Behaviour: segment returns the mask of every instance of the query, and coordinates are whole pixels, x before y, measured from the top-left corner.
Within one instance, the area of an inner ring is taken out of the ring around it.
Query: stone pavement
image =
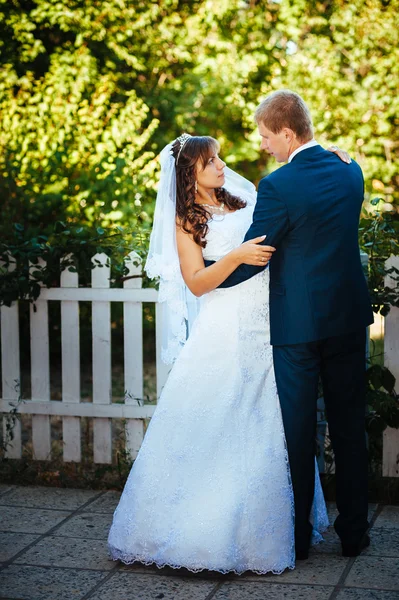
[[[399,507],[370,505],[370,515],[373,524],[371,532],[372,546],[356,559],[343,558],[339,553],[339,544],[333,530],[326,533],[326,542],[312,550],[310,560],[299,563],[296,569],[278,576],[245,574],[241,576],[226,576],[208,573],[194,575],[182,570],[163,569],[141,566],[126,566],[110,561],[107,556],[106,541],[113,511],[119,498],[119,493],[67,489],[0,485],[0,598],[12,600],[258,600],[399,600]],[[333,519],[335,510],[332,504],[329,511]]]

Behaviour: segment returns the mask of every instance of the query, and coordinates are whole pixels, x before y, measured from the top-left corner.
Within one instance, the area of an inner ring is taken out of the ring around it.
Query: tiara
[[[177,165],[180,155],[181,152],[186,142],[192,137],[191,135],[187,133],[184,133],[175,140],[178,141],[180,145],[179,151],[175,163],[176,161],[176,165]]]

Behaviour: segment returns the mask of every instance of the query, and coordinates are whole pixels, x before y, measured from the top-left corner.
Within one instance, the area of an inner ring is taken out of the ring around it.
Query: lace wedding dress
[[[190,336],[172,369],[115,513],[108,540],[111,557],[127,563],[138,562],[160,566],[184,567],[192,571],[209,570],[240,573],[249,570],[259,573],[278,573],[295,566],[293,497],[282,420],[273,370],[272,351],[269,341],[268,269],[233,288],[216,290],[204,296]],[[204,258],[216,260],[240,244],[252,220],[253,207],[248,205],[244,209],[224,215],[215,215],[210,221]],[[320,482],[316,476],[314,527],[322,531],[328,523]]]

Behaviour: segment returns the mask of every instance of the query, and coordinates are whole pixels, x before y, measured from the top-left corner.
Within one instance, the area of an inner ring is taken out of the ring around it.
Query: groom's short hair
[[[308,107],[300,95],[290,90],[279,90],[272,93],[263,100],[256,109],[255,116],[255,120],[258,124],[262,123],[271,131],[276,134],[280,133],[282,129],[286,127],[294,131],[298,139],[303,142],[308,141],[313,138],[313,128],[311,116]]]

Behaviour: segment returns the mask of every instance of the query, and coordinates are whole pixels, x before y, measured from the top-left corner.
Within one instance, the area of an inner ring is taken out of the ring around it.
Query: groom
[[[358,221],[364,193],[363,175],[357,163],[345,164],[333,153],[326,151],[314,140],[311,116],[305,103],[299,95],[287,89],[270,94],[257,108],[255,117],[262,140],[260,147],[285,165],[260,181],[253,222],[245,237],[245,241],[267,233],[266,244],[277,248],[270,263],[270,321],[275,373],[286,435],[295,500],[295,535],[297,559],[307,559],[313,529],[309,521],[314,491],[316,412],[319,376],[322,381],[330,436],[335,454],[337,506],[339,513],[334,525],[341,540],[343,556],[356,556],[368,545],[367,454],[365,432],[365,366],[366,328],[374,320],[360,258],[358,243]],[[241,283],[261,271],[259,267],[240,265],[220,287],[230,287]]]

